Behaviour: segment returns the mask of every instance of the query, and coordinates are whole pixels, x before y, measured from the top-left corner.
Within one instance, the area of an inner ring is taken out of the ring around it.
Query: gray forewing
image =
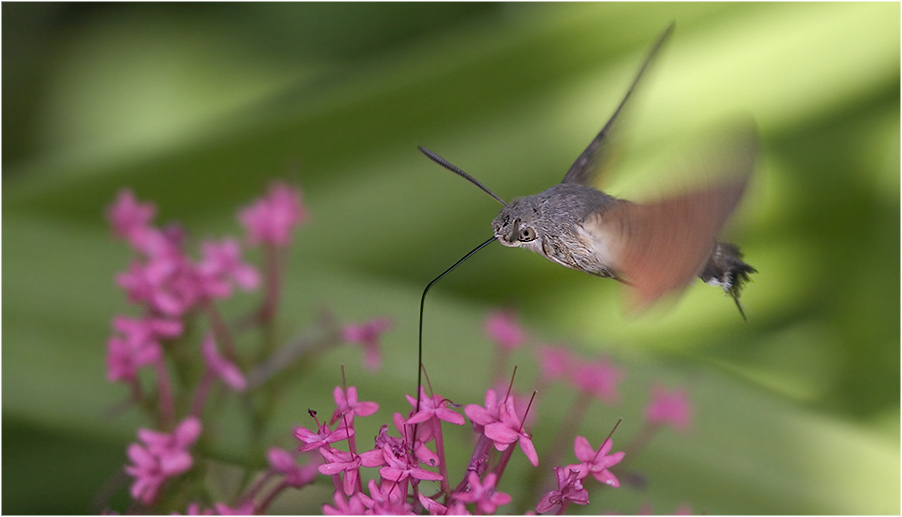
[[[673,30],[675,24],[671,23],[658,39],[649,53],[622,100],[610,118],[600,131],[572,165],[563,178],[562,183],[575,183],[587,185],[592,184],[604,165],[608,155],[607,149],[609,141],[609,135],[617,119],[650,63]]]

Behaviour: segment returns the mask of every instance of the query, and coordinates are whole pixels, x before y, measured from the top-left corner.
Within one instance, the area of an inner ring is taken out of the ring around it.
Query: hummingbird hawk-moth
[[[492,223],[493,235],[427,284],[420,299],[417,395],[422,385],[423,363],[423,311],[426,294],[434,284],[482,248],[496,240],[505,246],[525,248],[563,266],[600,277],[615,279],[629,286],[634,307],[645,307],[668,293],[682,290],[696,277],[721,288],[732,297],[743,319],[745,315],[739,300],[740,291],[755,269],[744,262],[737,245],[716,241],[719,232],[740,201],[754,167],[755,141],[750,137],[742,147],[736,149],[731,176],[686,192],[646,203],[637,203],[616,198],[591,186],[605,160],[605,149],[611,129],[650,63],[674,29],[672,23],[657,40],[612,116],[569,169],[561,182],[540,193],[506,202],[475,178],[423,146],[418,149],[438,164],[471,182],[505,206]]]
[[[611,129],[650,63],[673,30],[672,23],[657,40],[623,98],[611,117],[566,173],[561,182],[540,193],[506,202],[473,177],[430,150],[419,146],[420,151],[438,164],[468,180],[499,201],[504,207],[492,223],[493,236],[429,284],[426,289],[465,259],[495,239],[504,246],[525,248],[563,266],[595,276],[614,279],[628,285],[634,307],[645,307],[668,293],[682,290],[697,276],[707,283],[720,286],[734,300],[741,315],[745,318],[739,299],[741,289],[755,269],[744,262],[737,245],[716,241],[719,232],[740,201],[754,166],[754,138],[747,138],[747,145],[737,148],[730,176],[679,194],[646,203],[638,203],[616,198],[591,186],[605,160],[605,148]]]

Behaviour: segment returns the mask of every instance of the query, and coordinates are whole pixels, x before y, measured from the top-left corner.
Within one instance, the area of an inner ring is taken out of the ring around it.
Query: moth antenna
[[[505,201],[472,176],[449,162],[440,156],[425,147],[418,146],[418,149],[425,155],[438,164],[450,171],[460,176],[478,187],[505,206],[508,204]]]
[[[418,345],[418,372],[417,387],[415,392],[415,396],[417,401],[415,412],[419,412],[420,408],[420,391],[422,386],[423,362],[423,348],[422,344],[424,304],[426,295],[431,287],[447,274],[454,270],[461,264],[477,252],[495,240],[493,236],[469,252],[446,270],[440,274],[427,284],[421,296],[419,316]],[[413,437],[410,443],[412,449],[415,444],[417,428],[415,425],[413,433]],[[421,149],[424,153],[428,152],[422,148]]]

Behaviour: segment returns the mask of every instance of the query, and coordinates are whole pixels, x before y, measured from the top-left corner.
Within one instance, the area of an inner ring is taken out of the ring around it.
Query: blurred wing
[[[672,22],[658,39],[647,57],[623,99],[611,117],[598,134],[572,165],[563,179],[561,183],[578,183],[591,186],[599,172],[608,154],[607,150],[608,136],[615,124],[618,117],[650,63],[662,45],[673,31],[674,25]]]
[[[690,191],[649,203],[622,202],[606,210],[599,210],[589,215],[583,223],[583,236],[591,241],[595,249],[607,256],[616,275],[631,287],[632,307],[639,309],[644,308],[671,291],[679,292],[700,273],[709,259],[721,229],[738,204],[746,187],[753,165],[753,153],[749,152],[747,162],[742,167],[743,174],[737,178]]]

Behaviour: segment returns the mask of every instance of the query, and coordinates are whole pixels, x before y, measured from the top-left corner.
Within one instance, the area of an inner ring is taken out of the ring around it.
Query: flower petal
[[[394,481],[398,481],[404,477],[406,477],[406,473],[398,468],[386,466],[379,469],[379,472],[382,477],[388,480]]]
[[[347,466],[347,463],[329,463],[327,464],[319,465],[318,470],[321,474],[328,475],[334,475],[344,471]]]
[[[533,466],[538,466],[538,456],[531,439],[521,435],[519,439],[519,444],[521,448]]]
[[[471,421],[477,424],[484,426],[497,422],[497,417],[484,407],[474,404],[470,404],[465,407],[464,412]]]
[[[196,416],[191,416],[182,421],[176,429],[174,435],[177,443],[182,447],[186,447],[194,443],[200,435],[202,428],[200,420]]]
[[[438,481],[444,478],[441,474],[429,471],[417,467],[413,467],[415,468],[410,469],[410,476],[414,478],[422,480]]]
[[[494,423],[485,426],[484,434],[496,443],[509,444],[518,440],[520,435],[503,423]]]
[[[574,443],[574,455],[582,462],[591,462],[595,457],[595,451],[590,444],[587,438],[583,436],[576,436]]]
[[[454,424],[459,425],[463,425],[465,422],[464,417],[458,413],[449,409],[442,407],[435,411],[436,416],[441,420]]]
[[[599,472],[593,472],[593,476],[599,481],[605,484],[615,487],[615,488],[620,486],[619,481],[615,475],[608,470],[605,469]]]

